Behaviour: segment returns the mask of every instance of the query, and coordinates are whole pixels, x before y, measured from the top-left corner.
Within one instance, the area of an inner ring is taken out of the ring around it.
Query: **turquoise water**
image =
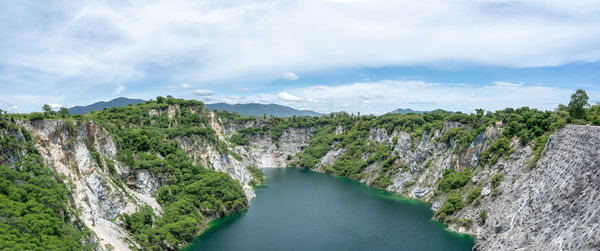
[[[371,188],[352,180],[295,168],[262,169],[267,177],[264,184],[255,189],[256,197],[247,211],[214,221],[209,229],[200,236],[186,250],[371,250],[470,250],[475,242],[471,237],[450,232],[444,229],[442,225],[431,220],[433,214],[429,209],[429,205],[415,200],[404,199],[394,194]]]

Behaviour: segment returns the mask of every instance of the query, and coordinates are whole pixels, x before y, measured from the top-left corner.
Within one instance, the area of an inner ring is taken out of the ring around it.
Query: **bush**
[[[459,193],[449,194],[442,206],[438,210],[435,215],[436,217],[442,221],[443,221],[447,218],[446,217],[451,215],[463,208],[464,205],[462,199],[462,195]]]
[[[249,143],[248,139],[242,134],[238,134],[233,134],[229,139],[229,141],[237,145],[244,146],[244,145],[248,145]]]
[[[469,146],[473,140],[473,136],[471,134],[469,130],[463,127],[455,127],[457,128],[452,128],[447,130],[444,134],[441,139],[442,142],[450,143],[450,139],[453,139],[456,143],[456,145],[460,148],[458,149],[463,149]]]
[[[42,113],[34,112],[29,115],[29,119],[32,121],[39,120],[43,120],[45,117],[46,116]]]
[[[491,166],[495,165],[501,157],[512,154],[514,150],[510,146],[510,141],[507,137],[502,137],[493,143],[486,149],[480,154],[479,162],[483,166],[488,164]]]
[[[452,169],[446,169],[441,180],[439,181],[438,190],[445,192],[465,186],[470,180],[472,175],[470,169],[466,169],[457,173]]]
[[[482,224],[486,224],[485,223],[488,217],[487,211],[486,210],[482,210],[479,214],[479,218],[480,218]]]
[[[482,189],[480,188],[474,188],[469,190],[467,198],[467,203],[469,204],[471,203],[480,196]]]
[[[537,163],[538,160],[541,159],[543,151],[549,139],[549,135],[548,133],[536,139],[536,141],[533,149],[534,151],[534,156],[535,156],[529,164],[529,168],[534,168]]]
[[[255,166],[246,166],[246,170],[250,173],[253,179],[250,185],[253,187],[263,182],[264,180],[264,173],[260,169]]]
[[[503,179],[503,175],[501,174],[497,174],[493,176],[491,180],[491,187],[493,188],[497,188],[500,184]]]

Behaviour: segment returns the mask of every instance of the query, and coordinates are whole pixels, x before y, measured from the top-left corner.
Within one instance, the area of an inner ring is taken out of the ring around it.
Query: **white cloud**
[[[250,90],[247,88],[238,88],[236,89],[235,90],[235,91],[242,92],[247,92]]]
[[[56,103],[48,103],[49,106],[53,109],[57,109],[61,107],[64,107],[60,104]]]
[[[409,108],[416,110],[433,110],[439,108],[454,111],[471,112],[478,108],[494,111],[508,107],[517,107],[526,106],[546,110],[553,110],[559,103],[568,104],[570,96],[575,90],[568,88],[552,87],[540,85],[495,84],[476,86],[461,84],[433,83],[418,81],[407,81],[383,80],[382,81],[353,83],[333,86],[309,86],[288,90],[298,97],[314,97],[325,96],[330,98],[317,103],[308,102],[300,104],[312,110],[321,110],[323,106],[327,112],[343,110],[354,112],[381,114],[391,111],[388,107]],[[589,90],[588,96],[600,96],[600,92],[596,90]],[[367,100],[364,96],[377,97]]]
[[[184,83],[179,86],[184,89],[193,89],[194,87],[188,84]]]
[[[278,97],[278,98],[284,101],[288,101],[293,102],[302,101],[302,98],[292,95],[286,92],[281,92],[277,95]]]
[[[282,74],[282,78],[286,80],[296,80],[300,77],[294,73],[290,72],[286,72]]]
[[[54,102],[85,104],[90,100],[111,95],[115,83],[124,83],[132,91],[164,95],[163,85],[150,90],[139,90],[142,80],[155,77],[164,78],[165,83],[183,83],[189,80],[199,84],[210,83],[248,83],[243,81],[280,79],[286,71],[304,72],[381,66],[444,65],[451,62],[514,67],[551,66],[574,62],[591,62],[600,60],[600,3],[596,1],[449,1],[425,0],[416,2],[387,0],[369,1],[337,0],[321,1],[289,0],[284,3],[276,0],[252,1],[206,1],[158,0],[153,2],[132,1],[117,5],[111,2],[70,1],[47,8],[40,8],[28,1],[0,1],[0,14],[5,24],[0,26],[0,88],[10,95],[42,96],[29,90],[35,90],[49,96],[60,96],[66,89],[75,95]],[[333,92],[316,96],[306,96],[288,90],[299,97],[312,97],[315,101],[338,102],[339,98]],[[29,111],[39,110],[40,100],[30,103],[16,99],[15,103]],[[254,100],[278,101],[277,90],[266,96],[253,95]],[[430,83],[406,81],[401,89],[412,88],[418,89]],[[99,86],[107,90],[96,95],[82,95]],[[396,93],[400,99],[406,98],[406,94]],[[482,95],[473,89],[474,97]],[[67,80],[77,84],[64,85]]]
[[[15,113],[22,112],[23,110],[23,108],[15,105],[12,105],[7,107],[6,111],[10,113]]]
[[[210,90],[198,89],[193,91],[194,94],[200,96],[209,96],[214,95],[214,92]]]
[[[90,84],[122,82],[140,79],[152,72],[148,65],[177,68],[172,74],[174,79],[200,79],[207,82],[219,79],[265,76],[277,77],[288,69],[303,71],[340,67],[427,64],[448,61],[459,61],[508,66],[547,66],[579,61],[589,62],[600,59],[600,6],[598,1],[512,1],[508,3],[493,1],[448,1],[426,0],[415,2],[387,0],[375,1],[332,0],[324,1],[291,0],[283,4],[277,0],[224,2],[216,0],[202,1],[161,0],[150,2],[129,2],[120,6],[106,2],[74,2],[53,6],[52,11],[32,7],[28,3],[8,2],[1,5],[1,14],[7,23],[1,30],[0,64],[8,66],[17,72],[29,70],[49,75],[56,83],[64,79],[81,78]],[[338,2],[353,2],[342,5]]]
[[[496,81],[495,80],[494,85],[506,87],[518,87],[523,86],[523,83],[514,83],[502,81]]]
[[[124,91],[125,90],[125,86],[123,85],[118,85],[116,89],[112,92],[112,96],[114,96],[118,95]]]

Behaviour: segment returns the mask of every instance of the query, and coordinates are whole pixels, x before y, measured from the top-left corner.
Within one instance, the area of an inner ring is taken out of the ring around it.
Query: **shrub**
[[[510,141],[507,137],[502,137],[493,143],[486,149],[481,153],[479,158],[480,164],[484,166],[488,164],[491,166],[497,164],[498,160],[502,157],[506,155],[510,155],[514,151],[510,146]]]
[[[244,145],[248,145],[249,143],[248,139],[242,134],[236,133],[238,134],[233,134],[229,139],[229,141],[237,145],[244,146]]]
[[[469,190],[467,198],[467,203],[469,204],[471,203],[480,196],[482,189],[480,188],[474,188]]]
[[[497,174],[493,176],[491,180],[491,184],[492,188],[497,188],[501,182],[503,178],[503,175],[501,174]]]
[[[264,173],[260,169],[255,166],[246,166],[246,170],[250,173],[253,179],[250,185],[254,187],[255,186],[263,182],[264,180]]]
[[[436,217],[442,221],[443,221],[447,218],[446,217],[451,215],[463,208],[464,204],[463,205],[462,197],[460,193],[449,194],[448,196],[443,204],[440,208],[436,213]]]
[[[487,211],[486,210],[482,210],[479,214],[479,218],[480,218],[482,224],[486,224],[485,223],[488,217]]]
[[[441,180],[439,181],[438,189],[445,192],[465,186],[470,180],[472,175],[470,169],[466,169],[457,173],[452,169],[446,169]]]

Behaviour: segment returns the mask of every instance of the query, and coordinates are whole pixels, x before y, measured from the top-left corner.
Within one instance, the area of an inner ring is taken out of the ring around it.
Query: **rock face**
[[[253,189],[248,185],[252,179],[250,174],[246,169],[247,164],[235,159],[228,153],[221,153],[213,146],[205,143],[201,138],[197,136],[187,137],[178,138],[179,145],[188,153],[196,163],[207,167],[211,167],[215,170],[227,173],[230,176],[234,179],[240,182],[248,200],[254,199],[255,195]]]
[[[120,176],[126,177],[132,171],[127,167],[115,161],[117,149],[113,140],[105,130],[93,122],[86,122],[68,127],[65,121],[59,120],[42,120],[38,121],[18,121],[21,125],[38,137],[38,148],[46,163],[52,166],[74,184],[74,190],[71,194],[76,208],[81,212],[79,216],[87,227],[91,229],[98,238],[101,248],[109,245],[118,250],[129,250],[128,232],[119,226],[117,216],[122,213],[134,213],[139,206],[150,205],[158,215],[162,210],[156,201],[150,194],[156,188],[152,185],[157,183],[152,177],[144,174],[137,175],[137,189],[133,190],[123,186],[119,186],[116,179],[112,179],[104,159],[114,160],[114,168]],[[130,242],[135,246],[135,242]],[[70,130],[66,128],[75,128]]]
[[[452,231],[477,235],[475,250],[513,250],[600,249],[600,127],[568,126],[550,137],[543,156],[531,171],[526,168],[534,157],[531,145],[520,145],[518,139],[512,139],[511,143],[514,153],[490,167],[477,167],[480,154],[503,133],[502,123],[491,125],[478,135],[468,147],[459,148],[454,141],[439,142],[443,132],[463,125],[457,122],[447,122],[442,129],[419,136],[396,130],[389,132],[382,128],[371,128],[368,138],[371,143],[392,146],[391,154],[397,157],[392,166],[396,169],[386,190],[432,203],[432,210],[437,211],[445,201],[445,196],[434,196],[438,182],[446,169],[462,170],[471,169],[475,172],[470,182],[482,191],[478,199],[453,215],[457,218],[474,220],[472,225],[449,224]],[[116,160],[117,149],[114,141],[105,129],[92,122],[82,122],[70,125],[61,120],[19,121],[38,138],[37,145],[46,162],[74,183],[73,200],[82,220],[96,235],[101,249],[109,244],[117,250],[124,250],[137,245],[120,226],[118,214],[135,212],[140,206],[149,205],[159,215],[163,211],[152,195],[166,177],[156,177],[146,170],[132,170]],[[240,182],[249,200],[255,196],[249,184],[252,178],[245,167],[252,165],[262,168],[288,166],[294,155],[303,152],[317,128],[289,128],[283,131],[277,140],[266,134],[249,135],[249,145],[235,147],[227,141],[228,136],[244,128],[265,126],[264,121],[250,120],[242,125],[218,120],[211,114],[210,126],[217,131],[218,138],[230,147],[225,151],[208,143],[198,136],[190,136],[175,138],[179,145],[196,163],[226,173]],[[329,151],[319,161],[314,170],[321,171],[335,163],[346,151],[334,142]],[[370,184],[381,172],[382,162],[374,162],[368,166],[361,181]],[[503,179],[497,188],[491,187],[490,180],[496,175],[502,175]],[[167,112],[169,116],[177,113],[178,106],[164,111],[150,111],[154,113]],[[483,223],[478,215],[485,210],[490,217]],[[11,155],[6,153],[0,161],[10,162]],[[343,133],[344,127],[337,127],[334,134]],[[118,177],[111,176],[110,168],[114,168]],[[125,187],[117,181],[127,180]],[[365,160],[370,156],[363,154]]]
[[[600,135],[600,127],[569,126],[550,137],[545,154],[531,172],[527,167],[534,157],[532,145],[521,145],[517,138],[511,139],[511,147],[515,150],[513,154],[500,160],[495,166],[474,168],[473,187],[481,187],[481,194],[477,201],[467,205],[453,216],[460,219],[471,219],[474,223],[469,226],[450,223],[449,228],[457,232],[477,235],[475,250],[496,250],[527,249],[531,250],[590,249],[600,249],[600,211]],[[391,178],[391,183],[387,190],[397,192],[409,197],[419,198],[432,203],[432,210],[436,211],[443,203],[446,198],[433,196],[438,181],[446,169],[462,170],[476,167],[480,153],[501,136],[503,125],[499,123],[488,126],[484,132],[480,133],[466,149],[459,151],[452,141],[448,144],[437,140],[446,129],[462,126],[458,123],[447,123],[442,130],[421,137],[419,142],[413,142],[409,133],[393,131],[389,133],[383,128],[370,129],[369,139],[377,144],[395,145],[392,153],[399,157],[395,164],[405,164],[409,166],[408,171],[398,173]],[[251,139],[249,148],[244,156],[255,156],[244,160],[261,167],[285,166],[289,163],[281,158],[277,163],[268,157],[278,153],[277,143],[264,136],[257,136]],[[311,132],[295,129],[287,134],[297,133],[296,137],[285,135],[285,144],[293,147],[290,153],[299,152],[308,142]],[[322,172],[324,167],[332,165],[346,150],[333,147],[321,160],[314,169]],[[366,175],[361,182],[370,183],[379,171],[378,162],[367,167]],[[490,185],[490,181],[494,175],[501,175],[503,180],[495,190]],[[479,214],[485,210],[489,217],[484,225],[481,221]],[[415,182],[410,188],[403,185],[408,182]],[[255,155],[246,153],[255,150]]]
[[[234,149],[243,159],[244,165],[252,165],[261,168],[286,167],[291,159],[287,156],[293,156],[306,148],[311,136],[315,130],[314,128],[289,128],[283,132],[277,141],[273,141],[270,135],[262,134],[251,136],[249,146],[239,146]]]
[[[524,174],[512,183],[502,186],[503,193],[488,206],[490,217],[477,238],[474,250],[512,250],[516,249],[533,250],[600,250],[600,127],[578,126],[570,125],[549,138],[543,158],[538,161],[537,165],[531,172]]]

